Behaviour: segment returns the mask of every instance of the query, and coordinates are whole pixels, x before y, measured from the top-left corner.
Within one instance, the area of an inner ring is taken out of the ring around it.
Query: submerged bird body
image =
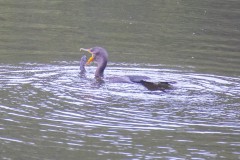
[[[82,63],[80,62],[80,70],[85,72],[85,68],[83,65],[81,68],[81,63],[89,64],[92,62],[98,63],[97,64],[97,68],[95,72],[95,78],[98,79],[102,79],[104,76],[104,71],[107,65],[108,59],[108,54],[106,50],[104,48],[100,47],[95,47],[88,49],[80,48],[80,51],[86,51],[92,54],[92,55],[88,60],[87,62],[84,61],[84,57],[81,58]],[[150,78],[146,76],[127,75],[125,76],[111,77],[107,77],[106,79],[111,82],[118,83],[137,83],[141,84],[147,88],[147,89],[152,91],[157,90],[161,90],[163,91],[167,89],[171,89],[172,87],[170,83],[168,82],[160,82],[156,83],[148,81]]]
[[[105,78],[111,82],[116,83],[141,83],[142,80],[146,80],[150,79],[149,77],[145,76],[129,75],[124,75],[126,76],[111,77],[109,77]]]

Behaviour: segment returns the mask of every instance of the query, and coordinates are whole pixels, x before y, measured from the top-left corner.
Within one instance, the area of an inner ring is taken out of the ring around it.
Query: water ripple
[[[132,138],[121,135],[127,132],[132,132],[137,135],[143,132],[147,135],[157,139],[155,132],[160,130],[166,140],[172,139],[179,143],[187,143],[191,144],[195,142],[195,138],[174,138],[174,134],[187,135],[194,137],[193,135],[207,135],[210,139],[213,135],[219,137],[225,136],[228,140],[222,140],[219,144],[223,145],[240,146],[236,140],[239,135],[239,101],[240,79],[236,77],[228,77],[206,74],[201,74],[190,71],[167,69],[161,69],[165,66],[153,66],[145,64],[144,68],[140,65],[132,65],[128,64],[121,66],[113,63],[107,68],[106,75],[112,76],[116,75],[120,76],[125,74],[132,75],[143,75],[150,76],[152,81],[178,81],[174,85],[175,89],[166,92],[156,91],[149,91],[141,85],[135,84],[103,83],[97,84],[93,77],[95,67],[88,67],[88,72],[85,78],[79,75],[79,69],[76,62],[54,62],[54,65],[49,65],[33,63],[22,63],[17,66],[8,65],[0,66],[1,72],[1,101],[0,110],[1,116],[0,120],[4,122],[0,126],[0,132],[7,132],[16,130],[22,130],[26,135],[18,135],[14,133],[9,138],[6,133],[5,136],[0,136],[0,140],[6,143],[11,142],[22,143],[26,145],[37,146],[35,144],[46,143],[53,147],[57,145],[67,146],[70,150],[74,150],[78,147],[88,144],[89,138],[99,141],[99,145],[91,146],[98,148],[103,144],[109,148],[121,145],[131,146]],[[206,151],[192,150],[192,154],[212,155]],[[176,152],[172,147],[167,148],[159,148],[156,150],[166,150]],[[98,154],[104,154],[107,150],[101,149]],[[37,136],[31,135],[33,130]],[[115,152],[108,148],[108,152]],[[125,151],[121,154],[128,154]],[[229,141],[229,135],[232,139]],[[61,138],[55,139],[60,136]]]

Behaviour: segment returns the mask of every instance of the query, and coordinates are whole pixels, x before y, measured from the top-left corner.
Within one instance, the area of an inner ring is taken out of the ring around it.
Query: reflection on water
[[[39,151],[49,155],[48,148],[53,151],[64,149],[70,152],[77,151],[87,152],[96,158],[97,155],[108,155],[116,158],[137,157],[148,152],[146,159],[159,158],[170,153],[174,157],[179,157],[179,152],[188,154],[190,158],[197,157],[205,157],[214,158],[219,157],[218,150],[228,148],[228,151],[219,151],[224,157],[231,153],[233,157],[240,154],[236,149],[240,146],[238,142],[239,134],[238,116],[240,79],[228,77],[194,73],[194,72],[185,73],[180,70],[160,69],[165,66],[140,65],[136,66],[129,64],[110,64],[106,72],[109,75],[119,75],[130,74],[151,76],[152,81],[165,80],[179,80],[175,85],[176,89],[167,92],[155,91],[150,91],[138,84],[103,83],[100,87],[93,78],[95,67],[88,67],[87,77],[80,77],[78,62],[55,62],[51,64],[23,63],[16,66],[10,65],[0,65],[1,71],[1,119],[2,123],[1,128],[2,133],[0,138],[4,145],[2,157],[9,155],[8,147],[13,149],[19,155],[23,145],[27,154],[22,157],[31,158],[36,155],[26,148],[35,148]],[[182,149],[182,145],[188,145],[186,149]],[[140,155],[133,155],[137,151]]]
[[[240,36],[240,9],[240,1],[235,0],[223,1],[216,0],[208,1],[177,0],[119,1],[108,0],[102,1],[66,1],[60,0],[56,1],[0,0],[0,130],[0,159],[6,160],[23,159],[69,159],[73,160],[84,159],[214,159],[239,159],[240,153],[239,99],[240,95],[240,56],[239,52]],[[138,84],[97,83],[93,78],[95,67],[91,66],[87,67],[87,76],[80,76],[79,71],[80,47],[92,47],[97,45],[106,48],[109,52],[110,63],[106,71],[106,76],[123,75],[142,75],[151,77],[153,82],[164,81],[178,81],[174,85],[175,89],[166,92],[156,91],[150,91]]]

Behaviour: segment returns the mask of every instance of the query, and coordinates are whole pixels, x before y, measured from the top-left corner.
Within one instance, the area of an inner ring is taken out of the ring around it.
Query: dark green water
[[[7,160],[17,160],[34,159],[44,160],[113,159],[169,159],[173,160],[196,159],[230,159],[234,160],[240,158],[240,31],[240,1],[234,0],[219,1],[195,0],[147,0],[118,1],[108,0],[99,1],[95,0],[64,1],[60,0],[45,1],[23,0],[19,1],[0,0],[0,159]],[[106,76],[127,75],[143,75],[151,77],[153,82],[162,81],[176,81],[175,89],[167,92],[155,91],[149,91],[142,86],[135,84],[104,83],[100,85],[95,82],[94,77],[95,65],[88,66],[86,78],[79,75],[79,60],[84,53],[79,52],[80,47],[88,48],[94,46],[102,46],[108,49],[110,61],[105,72]]]

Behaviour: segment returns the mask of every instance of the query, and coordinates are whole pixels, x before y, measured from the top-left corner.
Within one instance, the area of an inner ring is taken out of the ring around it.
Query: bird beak
[[[93,55],[88,59],[88,60],[86,64],[89,65],[94,59],[94,55],[92,51],[91,53],[91,49],[80,48],[80,51],[85,51]]]

